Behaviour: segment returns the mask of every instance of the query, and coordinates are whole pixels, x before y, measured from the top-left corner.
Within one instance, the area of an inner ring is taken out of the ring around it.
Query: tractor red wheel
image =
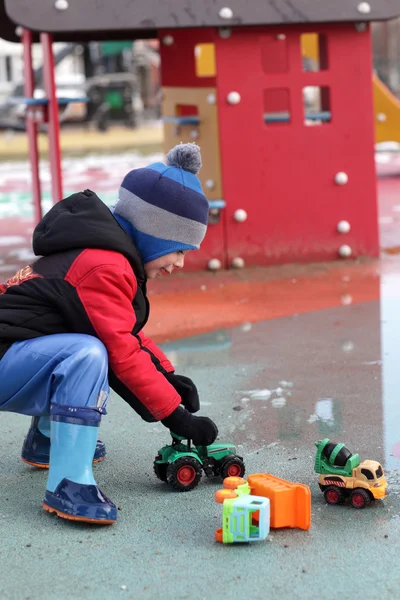
[[[361,488],[356,488],[352,493],[350,499],[351,503],[353,507],[359,509],[363,509],[371,503],[371,498],[368,492]]]
[[[196,475],[196,471],[192,466],[188,465],[184,466],[182,466],[178,471],[176,475],[176,477],[179,483],[183,485],[190,485],[195,479]]]
[[[240,458],[236,456],[232,456],[225,459],[221,466],[220,471],[220,475],[223,480],[228,477],[238,477],[242,478],[245,473],[245,466],[243,462]]]
[[[228,467],[227,472],[228,477],[240,477],[241,475],[242,470],[240,465],[236,464],[232,464]]]
[[[340,504],[344,499],[344,495],[342,489],[337,486],[332,485],[327,487],[324,492],[324,497],[327,504],[334,505]]]
[[[180,458],[176,461],[168,465],[166,476],[167,476],[167,482],[179,491],[189,491],[195,488],[198,484],[202,476],[202,467],[198,460],[190,456]]]

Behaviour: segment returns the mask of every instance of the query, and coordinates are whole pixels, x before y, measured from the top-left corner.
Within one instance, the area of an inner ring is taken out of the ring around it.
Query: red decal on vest
[[[41,278],[41,276],[33,271],[32,267],[28,265],[19,271],[4,284],[0,284],[0,294],[4,294],[8,288],[19,285],[25,281],[36,278]]]

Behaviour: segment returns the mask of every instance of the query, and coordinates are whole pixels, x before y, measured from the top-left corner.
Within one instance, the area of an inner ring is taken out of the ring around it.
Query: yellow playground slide
[[[373,89],[375,109],[375,139],[376,143],[392,141],[400,143],[400,101],[394,96],[383,82],[373,73]]]

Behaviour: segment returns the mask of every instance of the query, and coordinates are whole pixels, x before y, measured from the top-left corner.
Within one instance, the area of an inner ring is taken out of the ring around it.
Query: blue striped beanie
[[[144,264],[170,253],[182,250],[198,250],[207,230],[209,204],[202,190],[201,183],[196,175],[201,167],[200,147],[193,143],[176,145],[166,156],[166,164],[159,162],[146,167],[130,171],[125,177],[119,190],[118,200],[114,208],[114,216],[132,239],[141,255]]]

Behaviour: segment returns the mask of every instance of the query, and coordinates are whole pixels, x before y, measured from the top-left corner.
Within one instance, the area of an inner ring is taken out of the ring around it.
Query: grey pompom
[[[187,143],[185,144],[181,143],[170,150],[166,157],[166,163],[168,166],[177,167],[189,172],[196,174],[200,171],[202,164],[200,148],[196,143]]]

